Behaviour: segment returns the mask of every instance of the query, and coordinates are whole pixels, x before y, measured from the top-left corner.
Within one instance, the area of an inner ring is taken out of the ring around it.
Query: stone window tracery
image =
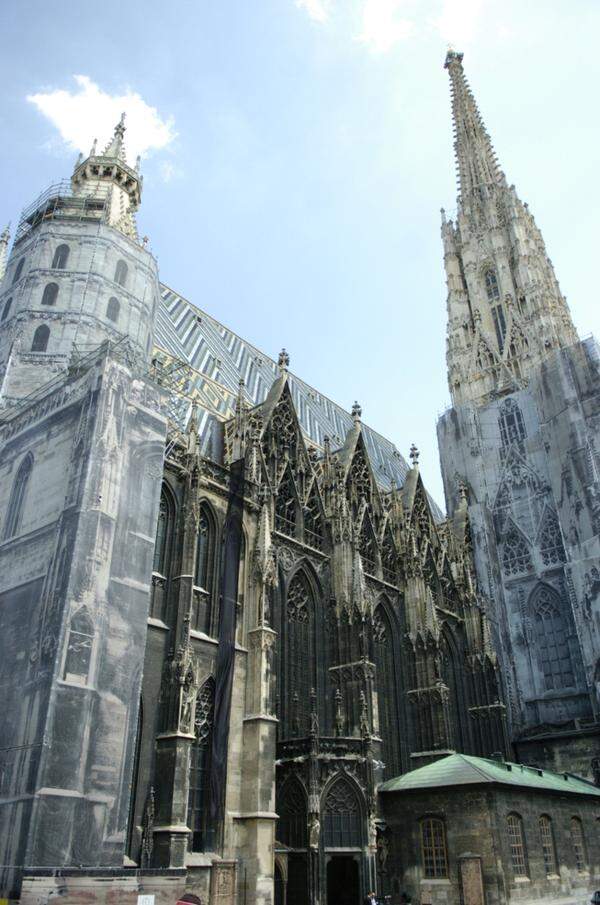
[[[361,811],[356,791],[346,779],[340,777],[329,788],[326,794],[323,810],[323,827],[325,848],[339,848],[358,847],[362,844],[361,823]]]
[[[305,572],[299,571],[292,577],[287,592],[284,611],[287,617],[283,629],[283,654],[281,666],[280,687],[283,693],[283,703],[284,707],[282,729],[284,736],[307,735],[310,723],[310,707],[311,689],[316,686],[315,641],[314,635],[315,625],[314,598]]]
[[[543,584],[532,595],[533,603],[536,644],[546,690],[570,687],[574,686],[574,672],[569,643],[569,625],[563,614],[560,597],[556,591]]]
[[[544,519],[540,536],[540,551],[544,565],[550,565],[564,561],[564,550],[558,520],[556,514],[550,510],[547,510]]]
[[[500,299],[500,293],[496,274],[494,270],[490,268],[491,269],[486,270],[484,277],[485,281],[485,285],[488,301],[494,302]]]
[[[509,575],[516,575],[530,570],[532,566],[530,550],[524,537],[516,528],[511,527],[504,538],[503,565],[504,571]]]
[[[385,766],[385,778],[390,778],[397,775],[401,768],[397,728],[399,724],[399,715],[395,661],[395,648],[391,621],[384,606],[380,604],[375,610],[373,620],[373,636],[379,723],[379,733],[382,739],[382,759]]]
[[[522,442],[526,437],[526,433],[523,416],[520,408],[513,399],[507,399],[502,405],[499,418],[499,425],[501,441],[503,447],[507,447],[514,443],[522,444]]]
[[[424,876],[428,879],[445,879],[448,875],[448,863],[445,822],[438,818],[428,817],[420,820],[421,842],[421,856]]]
[[[204,851],[206,842],[206,804],[207,780],[209,775],[214,715],[214,694],[215,686],[213,677],[209,677],[204,683],[197,694],[194,718],[194,741],[191,745],[187,823],[191,831],[189,839],[189,850],[197,852]]]
[[[172,515],[170,501],[164,489],[161,492],[155,542],[153,566],[153,571],[164,576],[168,570],[168,558],[172,529]]]

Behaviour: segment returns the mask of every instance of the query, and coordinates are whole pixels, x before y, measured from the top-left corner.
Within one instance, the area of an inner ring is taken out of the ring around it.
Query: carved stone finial
[[[281,372],[287,371],[290,363],[290,357],[285,348],[283,348],[279,354],[278,359],[278,366]]]
[[[361,420],[362,413],[362,409],[356,400],[352,407],[351,413],[355,423]]]
[[[419,456],[419,451],[416,445],[413,443],[410,448],[409,457],[414,468],[418,466]]]
[[[468,500],[468,489],[466,484],[464,480],[460,479],[458,487],[459,497],[460,501],[466,503]]]

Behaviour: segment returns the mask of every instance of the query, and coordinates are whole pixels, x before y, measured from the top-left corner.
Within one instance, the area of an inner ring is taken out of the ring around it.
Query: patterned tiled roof
[[[262,403],[279,372],[276,362],[209,315],[166,286],[162,285],[162,303],[158,310],[154,343],[175,360],[184,361],[194,369],[193,386],[189,388],[190,395],[197,396],[203,409],[200,428],[206,443],[215,419],[222,421],[232,417],[240,379],[244,379],[246,399],[253,405]],[[351,414],[290,372],[289,384],[300,423],[307,438],[321,449],[325,437],[330,437],[332,448],[341,447],[353,422]],[[408,465],[394,444],[364,424],[363,435],[378,484],[389,490],[392,478],[401,487],[408,471]],[[444,516],[432,500],[433,516],[439,521]],[[187,405],[179,417],[184,421],[187,411]]]

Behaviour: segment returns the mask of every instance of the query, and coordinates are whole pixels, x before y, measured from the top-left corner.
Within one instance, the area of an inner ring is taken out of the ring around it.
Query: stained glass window
[[[206,839],[206,804],[207,782],[209,773],[214,711],[214,679],[210,676],[199,690],[196,701],[194,724],[195,739],[191,746],[188,807],[188,826],[191,831],[189,839],[189,847],[191,851],[204,851]]]
[[[163,575],[167,572],[167,559],[172,529],[171,518],[171,506],[167,495],[164,489],[161,492],[154,552],[153,571]]]
[[[420,824],[421,830],[421,853],[424,876],[430,879],[442,879],[448,877],[448,864],[445,825],[444,821],[438,818],[429,817],[421,820]]]
[[[356,791],[346,779],[340,778],[331,785],[326,795],[323,811],[323,822],[324,842],[325,848],[339,848],[358,847],[362,844],[361,821],[361,815],[359,803]]]
[[[301,570],[292,577],[288,588],[285,606],[286,623],[284,627],[284,650],[282,682],[285,688],[285,707],[283,731],[287,736],[294,735],[304,736],[308,734],[310,722],[310,691],[315,684],[314,627],[314,604],[312,592],[306,575]]]
[[[193,628],[210,633],[211,625],[213,591],[215,568],[215,539],[213,521],[205,505],[202,505],[200,513],[198,527],[194,584],[195,584],[194,597],[195,604],[194,611]]]
[[[540,551],[544,565],[550,565],[564,561],[564,550],[558,520],[556,514],[550,510],[546,510],[540,536]]]
[[[295,778],[286,782],[278,795],[277,812],[279,816],[277,823],[276,835],[277,841],[292,848],[305,849],[307,845],[307,802],[305,793],[300,784]]]

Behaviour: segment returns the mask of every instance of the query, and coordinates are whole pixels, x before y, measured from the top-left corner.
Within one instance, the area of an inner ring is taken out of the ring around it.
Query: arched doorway
[[[326,883],[327,905],[360,905],[360,861],[364,835],[363,828],[363,813],[357,791],[353,784],[341,775],[327,789],[322,809],[323,840],[326,864]]]

